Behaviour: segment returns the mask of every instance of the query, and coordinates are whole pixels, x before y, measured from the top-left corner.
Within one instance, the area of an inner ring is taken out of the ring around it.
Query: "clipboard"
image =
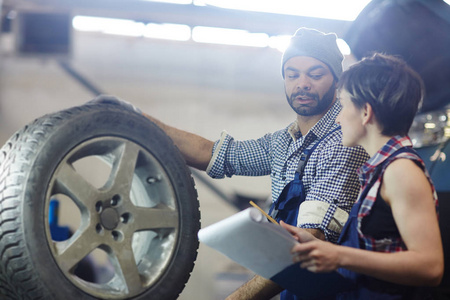
[[[352,282],[337,272],[325,273],[313,273],[299,267],[299,265],[293,263],[290,251],[297,242],[286,229],[280,226],[269,222],[265,216],[256,208],[251,207],[236,214],[200,230],[198,234],[199,241],[214,249],[258,275],[273,281],[282,287],[297,295],[301,299],[310,300],[334,295],[340,292],[351,290],[353,286]]]

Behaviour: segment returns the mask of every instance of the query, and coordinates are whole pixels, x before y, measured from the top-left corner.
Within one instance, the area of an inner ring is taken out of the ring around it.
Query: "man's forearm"
[[[228,300],[261,300],[270,299],[278,294],[284,289],[272,281],[257,275],[243,285],[232,294],[225,299]]]
[[[318,229],[305,228],[303,229],[309,232],[317,238],[321,240],[326,240],[325,234],[324,234],[322,230]]]
[[[146,114],[144,115],[162,129],[173,141],[182,154],[188,165],[204,171],[206,170],[212,156],[212,151],[214,144],[214,142],[192,133],[187,132],[168,125]]]

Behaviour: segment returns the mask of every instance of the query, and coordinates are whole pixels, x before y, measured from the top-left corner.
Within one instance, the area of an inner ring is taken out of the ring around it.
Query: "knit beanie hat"
[[[303,27],[298,29],[291,39],[289,46],[285,51],[282,58],[282,76],[285,77],[284,70],[284,64],[291,58],[297,56],[306,56],[315,58],[328,65],[334,76],[337,80],[339,78],[342,72],[342,66],[343,56],[338,47],[336,42],[337,36],[333,33],[326,34],[320,31],[313,29]]]

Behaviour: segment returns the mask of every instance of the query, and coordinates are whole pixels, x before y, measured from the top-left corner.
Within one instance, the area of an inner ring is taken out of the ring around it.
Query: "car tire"
[[[116,104],[103,104],[90,103],[40,117],[20,130],[9,139],[0,152],[0,299],[158,299],[165,300],[178,298],[190,276],[197,254],[198,244],[197,233],[200,227],[200,214],[197,194],[191,174],[181,155],[171,140],[160,128],[140,114],[126,109]],[[59,205],[58,222],[66,222],[62,215],[65,211],[69,224],[73,216],[74,225],[55,226],[59,228],[70,227],[68,236],[57,238],[50,224],[54,219],[51,203],[56,201]]]

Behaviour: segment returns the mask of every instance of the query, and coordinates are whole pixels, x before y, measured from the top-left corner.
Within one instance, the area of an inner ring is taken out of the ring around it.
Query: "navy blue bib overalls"
[[[383,281],[372,277],[350,271],[342,268],[338,270],[343,276],[353,281],[357,286],[356,290],[338,295],[335,299],[342,300],[359,300],[363,299],[378,300],[422,300],[431,299],[430,289],[425,288],[421,288],[405,286]],[[406,147],[398,150],[389,158],[377,167],[371,181],[366,186],[359,197],[359,201],[355,203],[349,215],[349,218],[345,225],[339,238],[338,243],[340,245],[361,249],[361,245],[357,228],[358,224],[358,214],[363,201],[372,186],[380,175],[384,167],[392,161],[391,158],[403,152],[410,152],[415,153],[413,149]]]
[[[305,168],[309,158],[312,153],[320,143],[322,141],[330,134],[341,128],[339,127],[330,132],[319,140],[309,149],[304,149],[301,154],[299,162],[293,180],[286,185],[277,200],[272,205],[269,211],[269,215],[270,215],[279,222],[280,220],[295,227],[297,224],[297,220],[300,204],[305,201],[306,193],[302,179]],[[300,300],[300,298],[285,289],[280,295],[280,300]]]

